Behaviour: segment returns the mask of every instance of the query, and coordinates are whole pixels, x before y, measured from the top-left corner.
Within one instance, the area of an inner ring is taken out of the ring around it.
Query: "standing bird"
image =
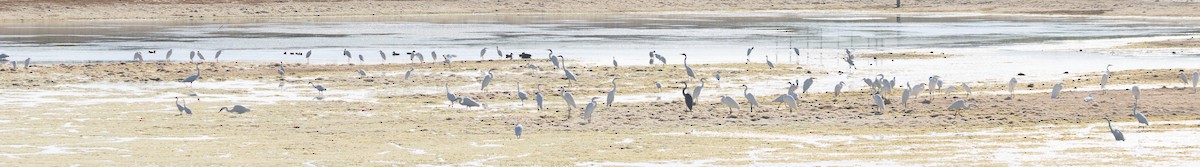
[[[480,59],[483,60],[484,58],[484,56],[488,48],[485,47],[481,49],[480,54]]]
[[[165,56],[165,60],[169,62],[170,62],[170,58],[173,53],[173,49],[172,49],[168,50],[168,51]]]
[[[1112,126],[1111,120],[1107,117],[1105,117],[1105,119],[1108,123],[1108,126],[1116,141],[1125,141],[1124,135],[1123,134],[1120,130],[1116,129]]]
[[[749,64],[750,62],[750,56],[754,48],[755,47],[749,47],[751,48],[747,49],[746,55],[747,59],[745,60],[747,60],[746,64]]]
[[[517,93],[519,100],[521,100],[523,106],[525,100],[529,99],[527,94],[523,89],[522,91],[520,81],[517,81]]]
[[[363,55],[359,54],[358,57],[360,59],[360,63],[366,64],[365,63],[365,59]]]
[[[1063,83],[1058,83],[1054,85],[1052,89],[1051,96],[1052,99],[1058,99],[1061,91],[1063,87]]]
[[[311,50],[310,50],[306,52],[305,55],[306,60],[306,64],[311,63],[310,56],[311,58],[312,52]]]
[[[535,70],[539,71],[541,70],[539,66],[534,65],[530,63],[527,63],[525,66],[526,68]]]
[[[972,94],[971,88],[965,83],[963,83],[959,86],[967,93],[968,96]]]
[[[539,112],[543,108],[543,94],[541,90],[542,90],[541,88],[542,84],[538,84],[537,86],[537,90],[535,93],[535,99],[537,106]]]
[[[1093,94],[1091,93],[1089,93],[1084,99],[1084,101],[1089,103],[1089,104],[1095,101],[1093,100],[1095,99]]]
[[[695,103],[698,103],[701,96],[701,93],[703,89],[706,85],[705,84],[706,78],[702,78],[698,81],[702,84],[694,88],[691,95],[693,99],[692,101]]]
[[[480,103],[476,102],[472,99],[468,97],[464,97],[459,100],[459,104],[465,106],[469,109],[471,108],[469,107],[477,107],[482,106]]]
[[[174,97],[176,98],[176,106],[178,110],[179,110],[181,114],[179,115],[185,114],[190,115],[192,114],[192,110],[188,107],[186,105],[186,100],[183,100],[183,104],[180,104],[180,100],[178,97]]]
[[[550,52],[549,54],[549,58],[550,60],[554,66],[554,67],[558,68],[562,67],[560,65],[560,61],[558,57],[554,56],[553,53],[554,52],[552,49],[548,49],[546,50]]]
[[[786,104],[784,105],[788,106],[789,111],[791,111],[798,106],[796,99],[794,96],[786,95],[786,94],[778,97],[774,100],[771,102],[776,102]]]
[[[1184,72],[1180,72],[1179,74],[1178,72],[1178,75],[1183,83],[1184,85],[1188,84],[1188,74],[1187,76]]]
[[[612,103],[614,102],[615,98],[615,94],[617,91],[617,85],[615,82],[616,78],[617,79],[619,78],[614,77],[611,82],[612,86],[611,90],[608,92],[606,102],[607,107],[612,107]]]
[[[845,84],[843,80],[842,82],[839,82],[836,86],[835,84],[834,95],[835,95],[834,97],[835,99],[839,97],[842,90]]]
[[[437,55],[436,51],[431,51],[431,55],[430,56],[434,62],[436,62],[438,57],[438,53]],[[446,56],[444,55],[443,55],[444,57]]]
[[[282,76],[279,78],[285,78],[286,71],[283,62],[280,62],[279,67],[279,69],[277,71],[280,76]]]
[[[562,92],[562,97],[567,104],[568,106],[567,118],[570,119],[572,115],[570,111],[571,111],[575,108],[577,108],[577,106],[574,99],[572,94],[565,89],[565,87],[560,87],[560,91]]]
[[[382,64],[386,63],[387,57],[385,52],[381,50],[379,50],[379,55],[380,53],[381,59],[384,61],[380,64]]]
[[[504,57],[503,53],[502,52],[498,47],[499,46],[494,47],[496,48],[496,52],[499,57]]]
[[[719,82],[717,83],[718,87],[719,88],[721,84],[720,85],[721,77],[721,72],[719,69],[715,74],[715,79]]]
[[[967,109],[971,108],[975,108],[977,106],[974,104],[966,104],[964,100],[963,99],[959,99],[957,100],[947,107],[947,110],[953,111],[957,111],[955,113],[955,115],[959,115],[959,113],[958,111]]]
[[[414,51],[411,52],[405,53],[410,56],[410,61],[413,61],[413,63],[418,60],[422,63],[424,63],[424,55],[418,52]]]
[[[314,87],[314,89],[316,89],[319,93],[320,96],[323,96],[323,92],[327,90],[326,88],[321,85],[316,85],[311,82],[309,82],[310,85]]]
[[[747,85],[742,85],[742,86],[744,89],[743,93],[747,101],[747,103],[750,109],[750,112],[753,112],[754,107],[760,107],[760,103],[759,103],[754,95],[750,93],[748,93],[748,89],[749,89]]]
[[[194,83],[201,75],[200,73],[201,71],[198,66],[198,64],[195,64],[195,66],[196,74],[189,76],[182,81],[188,83],[188,87],[191,88]]]
[[[1135,100],[1134,104],[1137,105],[1140,100],[1140,90],[1138,86],[1133,86],[1131,89]]]
[[[655,87],[658,88],[662,88],[662,84],[660,82],[656,81],[655,82]]]
[[[447,98],[448,99],[450,103],[447,108],[452,107],[453,104],[459,100],[457,96],[451,92],[450,93],[448,86],[448,82],[447,84],[446,82],[445,87]]]
[[[593,113],[596,107],[596,101],[594,101],[600,98],[598,97],[594,97],[589,101],[591,101],[584,109],[583,118],[589,123]]]
[[[362,70],[363,69],[359,69],[355,71],[357,72],[356,73],[360,75],[360,78],[365,77],[367,77],[367,75],[366,71]]]
[[[688,111],[690,112],[695,104],[695,103],[693,100],[693,96],[687,92],[688,87],[686,83],[684,83],[684,87],[683,87],[681,92],[684,97],[684,101]]]
[[[907,88],[909,89],[904,89],[901,96],[901,102],[904,109],[907,109],[907,102],[911,94],[912,88]]]
[[[1133,111],[1132,115],[1137,119],[1139,123],[1146,125],[1144,126],[1149,126],[1149,123],[1147,118],[1141,113],[1137,111],[1138,107],[1137,103],[1136,105],[1135,103],[1133,107]]]
[[[202,54],[201,52],[197,51],[196,54],[197,56],[202,62],[206,60],[206,59]]]
[[[1200,82],[1200,72],[1193,72],[1192,75],[1192,82],[1193,92],[1196,92],[1197,87]]]
[[[734,99],[729,96],[722,96],[721,101],[721,103],[725,105],[730,108],[730,110],[729,114],[732,115],[732,113],[735,108],[739,110],[740,110],[740,106],[738,104]]]
[[[694,79],[696,78],[693,70],[687,63],[687,55],[685,54],[680,54],[683,55],[684,59],[683,61],[684,63],[686,74],[691,78],[689,79]]]
[[[568,80],[573,81],[577,81],[576,78],[575,74],[574,74],[571,72],[566,68],[564,63],[561,69],[563,70],[565,78]],[[561,57],[560,55],[559,57]]]
[[[1111,76],[1107,73],[1103,74],[1102,74],[1100,82],[1101,91],[1104,91],[1106,86],[1108,85],[1108,81]]]
[[[519,124],[516,124],[514,129],[515,135],[517,139],[521,139],[520,138],[522,134],[523,129],[522,125],[518,123]]]
[[[12,70],[16,70],[18,66],[17,67],[17,62],[15,61],[11,61],[12,69]]]
[[[481,90],[487,91],[486,90],[486,88],[490,83],[493,79],[493,76],[492,71],[496,70],[494,69],[490,69],[484,76],[481,82]]]
[[[617,60],[615,60],[615,56],[611,58],[614,58],[612,59],[613,69],[614,72],[617,71],[617,70],[619,66]]]
[[[32,58],[28,58],[24,60],[24,68],[28,68],[30,67],[31,59]]]
[[[410,70],[406,71],[404,76],[403,80],[408,80],[411,75],[415,69],[414,68],[410,66]]]
[[[766,60],[767,66],[768,64],[769,69],[771,69],[775,68],[775,66],[773,62],[771,61],[770,61],[769,57],[764,55],[764,56]]]
[[[133,59],[140,62],[143,62],[144,60],[142,55],[141,52],[135,52],[134,57]]]
[[[1014,77],[1012,78],[1011,78],[1008,84],[1008,88],[1010,93],[1010,99],[1013,98],[1014,94],[1015,88],[1018,82],[1016,78]],[[1102,82],[1104,82],[1103,80]],[[1102,86],[1103,88],[1103,85]]]
[[[194,62],[196,53],[195,51],[190,51],[189,54],[189,62]]]
[[[881,112],[885,110],[885,102],[882,98],[878,93],[874,93],[872,97],[877,106],[877,110]]]
[[[218,112],[226,111],[239,114],[242,114],[250,111],[250,109],[241,105],[236,105],[232,107],[223,107],[218,110]]]
[[[351,53],[346,49],[344,49],[343,54],[343,55],[347,57],[347,62],[350,63],[352,58],[353,58]],[[423,60],[422,61],[423,63]]]
[[[813,85],[815,77],[811,77],[809,78],[808,78],[803,82],[802,93],[806,93],[809,88]]]
[[[650,58],[649,60],[649,64],[652,65],[654,64],[655,56],[655,52],[657,51],[652,51],[648,54]]]
[[[662,63],[664,67],[666,66],[667,62],[665,57],[659,54],[652,52],[652,53],[655,57],[657,59]]]
[[[214,60],[218,62],[219,62],[219,58],[221,55],[223,51],[224,50],[219,50],[215,53],[214,58]]]

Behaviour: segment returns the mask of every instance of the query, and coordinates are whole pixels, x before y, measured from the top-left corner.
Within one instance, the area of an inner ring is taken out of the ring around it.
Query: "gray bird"
[[[519,140],[522,134],[523,128],[523,127],[520,123],[516,124],[514,129],[515,135]]]
[[[527,94],[523,89],[522,91],[520,81],[517,81],[517,93],[519,100],[521,100],[523,106],[525,100],[529,99]]]
[[[459,100],[457,96],[451,92],[450,91],[448,87],[448,82],[447,84],[446,82],[445,87],[447,98],[450,102],[451,103],[447,106],[450,107],[452,107],[453,104]]]
[[[1123,134],[1120,130],[1116,129],[1112,126],[1111,120],[1107,117],[1105,117],[1105,119],[1108,123],[1108,127],[1110,128],[1110,131],[1113,135],[1116,141],[1125,141],[1124,135]]]
[[[469,110],[470,107],[478,107],[482,105],[470,98],[465,97],[460,99],[460,105],[466,106]]]
[[[584,109],[583,117],[589,124],[591,119],[594,111],[597,105],[596,104],[596,100],[600,98],[598,97],[594,97],[589,101],[591,101]]]
[[[174,97],[176,98],[176,106],[180,113],[181,113],[180,115],[184,114],[191,115],[192,113],[191,109],[190,108],[186,106],[186,100],[182,100],[183,102],[184,103],[180,104],[181,99],[177,98],[179,97]]]
[[[196,74],[187,77],[181,82],[185,82],[188,83],[188,87],[192,87],[192,86],[197,79],[201,76],[201,71],[198,66],[198,64],[196,64],[195,67]]]
[[[538,84],[537,86],[537,90],[535,93],[535,100],[537,104],[538,111],[539,111],[543,108],[543,99],[544,101],[543,95],[541,89],[542,84]]]
[[[687,92],[688,85],[686,84],[688,83],[684,83],[684,86],[682,90],[682,94],[684,97],[685,104],[687,108],[688,111],[691,111],[695,103],[693,99],[693,96]]]
[[[314,89],[316,89],[319,93],[320,96],[323,96],[323,92],[327,90],[326,88],[321,85],[316,85],[311,82],[309,82],[310,85],[314,87]]]
[[[239,114],[242,114],[250,111],[250,109],[241,105],[236,105],[232,107],[224,107],[220,108],[218,112],[226,111]]]
[[[142,56],[141,52],[135,52],[134,57],[133,59],[139,61],[139,62],[143,62],[144,60],[143,56]]]
[[[410,66],[410,70],[406,71],[403,80],[408,80],[411,75],[415,69],[414,68]]]

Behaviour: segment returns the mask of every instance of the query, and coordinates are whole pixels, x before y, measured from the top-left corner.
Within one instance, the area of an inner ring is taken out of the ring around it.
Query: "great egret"
[[[537,106],[538,111],[539,111],[543,108],[543,95],[542,90],[541,88],[542,84],[538,84],[537,86],[537,90],[535,93],[535,99]]]
[[[815,77],[809,77],[803,82],[802,93],[807,93],[807,90],[813,85]]]
[[[917,85],[912,87],[911,95],[914,97],[918,96],[926,89],[924,83],[920,83]]]
[[[835,84],[834,95],[835,95],[834,97],[835,99],[839,97],[843,88],[845,84],[844,81],[843,82],[839,82],[836,86]]]
[[[688,111],[690,112],[695,104],[695,103],[693,100],[693,96],[687,92],[688,87],[687,83],[684,83],[684,87],[683,87],[681,92],[684,97],[684,101]]]
[[[743,85],[741,86],[745,89],[744,90],[743,92],[746,99],[748,105],[750,109],[750,112],[753,112],[754,107],[756,107],[760,105],[760,103],[759,103],[754,95],[750,93],[748,93],[748,89],[749,89],[747,85]]]
[[[355,71],[357,72],[356,73],[360,75],[360,79],[362,77],[367,77],[367,75],[366,71],[362,70],[363,69],[359,69]]]
[[[403,80],[408,80],[411,75],[415,69],[414,68],[410,66],[410,70],[406,71],[404,76]]]
[[[321,85],[316,85],[311,82],[309,82],[310,85],[314,87],[314,89],[316,89],[319,93],[320,96],[323,96],[323,92],[327,90],[326,88]]]
[[[554,67],[558,68],[562,67],[560,65],[560,61],[558,57],[554,56],[553,53],[554,51],[552,49],[548,49],[546,50],[550,52],[549,54],[549,58],[552,63],[554,66]]]
[[[768,56],[764,55],[764,56],[766,60],[767,66],[768,64],[769,69],[771,69],[775,68],[775,66],[773,62],[771,61],[770,60]]]
[[[457,96],[451,92],[450,91],[448,87],[448,82],[447,84],[446,82],[445,87],[447,98],[450,102],[450,103],[447,108],[452,107],[453,104],[459,100],[458,96]]]
[[[935,91],[936,90],[940,88],[941,87],[936,85],[938,85],[938,81],[940,77],[940,76],[935,75],[928,78],[928,87],[929,95],[933,95],[933,94]]]
[[[560,66],[560,68],[563,70],[565,78],[571,81],[577,81],[576,78],[575,74],[574,74],[567,69],[569,68],[565,68],[565,63]],[[559,57],[561,57],[560,55]]]
[[[1110,75],[1106,73],[1102,75],[1100,82],[1101,91],[1104,91],[1106,86],[1108,85],[1108,80],[1110,77]]]
[[[1111,120],[1107,117],[1105,117],[1105,119],[1108,123],[1108,126],[1116,141],[1125,141],[1124,135],[1123,134],[1120,130],[1116,129],[1112,126]]]
[[[723,96],[721,99],[721,103],[725,105],[730,108],[730,110],[729,114],[732,115],[732,113],[735,108],[739,110],[740,110],[740,106],[738,104],[734,99],[729,96]]]
[[[541,70],[539,66],[534,65],[530,63],[528,63],[524,66],[527,68],[536,70],[540,71]]]
[[[517,125],[516,123],[514,130],[516,138],[520,139],[520,138],[522,134],[523,129],[522,125],[518,123]]]
[[[485,47],[481,49],[480,54],[480,60],[483,60],[484,58],[484,56],[488,48]]]
[[[1149,126],[1149,123],[1147,118],[1141,113],[1137,111],[1138,107],[1138,105],[1136,104],[1134,104],[1133,108],[1132,112],[1133,111],[1132,115],[1136,118],[1138,122],[1147,126]]]
[[[1183,83],[1184,85],[1188,84],[1188,75],[1184,74],[1186,73],[1180,72],[1179,71],[1178,75]]]
[[[165,56],[165,60],[169,62],[170,61],[170,57],[171,57],[173,53],[173,49],[172,49],[168,50],[168,51]]]
[[[223,51],[224,50],[219,50],[215,53],[214,58],[214,60],[218,62],[219,62],[219,58],[221,55]]]
[[[1137,105],[1140,100],[1140,90],[1138,86],[1134,86],[1130,89],[1132,90],[1133,97],[1134,95],[1135,100],[1134,104]]]
[[[693,70],[687,63],[687,55],[685,54],[681,54],[684,58],[683,62],[685,69],[686,73],[691,79],[695,79],[696,78]]]
[[[1062,89],[1063,89],[1063,83],[1058,83],[1054,85],[1052,89],[1051,96],[1052,99],[1058,99]]]
[[[577,106],[574,99],[572,94],[564,87],[560,87],[560,91],[562,92],[562,97],[567,104],[569,108],[567,113],[568,119],[571,117],[570,111],[571,111],[575,108],[577,108]]]
[[[1018,82],[1016,78],[1014,77],[1012,78],[1011,78],[1008,84],[1008,88],[1010,93],[1010,97],[1008,98],[1013,98],[1014,94],[1015,88]],[[1106,82],[1106,79],[1103,81],[1101,82]],[[1102,89],[1103,89],[1103,84],[1101,85]]]
[[[617,84],[614,82],[619,78],[614,77],[611,82],[612,86],[611,90],[609,91],[607,95],[606,102],[607,107],[612,107],[612,103],[614,102],[615,98],[615,94],[617,91]]]
[[[469,109],[471,107],[477,107],[481,106],[481,104],[468,97],[464,97],[459,100],[459,104],[465,106]]]
[[[144,60],[142,55],[141,52],[135,52],[134,57],[133,59],[140,62],[143,62]]]
[[[223,107],[218,110],[218,112],[226,111],[239,114],[242,114],[250,111],[250,109],[241,105],[235,105],[232,107]]]
[[[907,88],[909,89],[904,89],[901,96],[901,103],[904,109],[907,109],[907,102],[911,94],[912,90],[912,88]]]
[[[862,78],[865,84],[871,88],[871,92],[877,92],[877,87],[875,81],[870,78]]]
[[[698,103],[701,96],[701,93],[703,89],[706,85],[705,80],[706,82],[706,78],[702,78],[699,80],[701,84],[700,85],[695,87],[693,90],[691,95],[693,99],[692,101],[696,103]]]
[[[878,112],[879,111],[882,112],[885,110],[885,102],[882,98],[878,93],[874,93],[872,97],[873,101],[876,103]]]
[[[967,94],[968,96],[972,94],[971,86],[970,88],[966,83],[962,83],[960,86]]]
[[[782,103],[788,106],[789,111],[791,111],[798,106],[797,101],[795,97],[791,96],[785,94],[778,97],[774,100],[771,102],[775,102]]]
[[[493,76],[492,70],[493,71],[496,69],[489,69],[485,75],[484,76],[481,82],[481,89],[479,90],[483,90],[486,91],[486,88],[490,83],[493,79],[494,74]]]
[[[181,115],[184,114],[191,115],[192,113],[191,109],[190,108],[186,106],[186,100],[183,100],[183,102],[181,105],[180,102],[181,98],[180,100],[178,97],[174,97],[176,98],[176,106],[179,111],[180,111]]]
[[[528,98],[528,94],[525,91],[521,89],[521,86],[520,81],[517,81],[517,93],[519,100],[521,100],[523,106],[525,100],[529,99]]]
[[[1198,83],[1200,83],[1200,72],[1193,72],[1192,75],[1192,82],[1193,92],[1195,92],[1197,88]]]
[[[596,101],[594,101],[600,98],[598,97],[592,97],[589,104],[585,106],[583,116],[585,120],[589,123],[593,113],[596,107]]]
[[[201,75],[201,71],[199,68],[199,64],[195,64],[195,66],[196,74],[187,77],[181,82],[185,82],[188,83],[188,87],[191,88],[194,83]]]
[[[305,53],[306,63],[311,63],[310,56],[311,58],[312,52],[310,49],[309,51],[308,51]]]
[[[966,104],[964,100],[963,99],[959,99],[957,100],[947,107],[947,110],[954,111],[955,111],[956,115],[958,115],[958,111],[961,110],[963,110],[971,108],[975,108],[977,106],[974,104]]]

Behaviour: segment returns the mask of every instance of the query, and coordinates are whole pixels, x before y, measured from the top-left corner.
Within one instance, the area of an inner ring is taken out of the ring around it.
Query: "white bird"
[[[789,111],[797,107],[798,105],[796,99],[792,96],[786,95],[786,94],[778,97],[774,100],[771,102],[776,102],[786,104],[784,105],[788,106]]]
[[[323,96],[323,92],[327,90],[326,88],[321,85],[316,85],[311,82],[309,82],[310,85],[314,87],[314,89],[316,89],[319,93],[320,96]]]
[[[242,114],[250,111],[250,109],[241,105],[236,105],[232,107],[224,107],[220,108],[218,112],[226,111],[239,114]]]
[[[1108,74],[1106,73],[1102,75],[1100,82],[1100,86],[1102,91],[1104,91],[1106,86],[1108,85],[1108,81],[1111,76]]]
[[[699,98],[701,97],[701,93],[703,89],[706,85],[705,84],[706,78],[702,78],[699,80],[701,84],[700,85],[695,87],[692,92],[691,95],[693,99],[692,101],[695,103],[699,103]]]
[[[1133,86],[1131,89],[1133,93],[1135,100],[1134,104],[1136,105],[1140,100],[1140,90],[1138,86]]]
[[[1090,103],[1094,102],[1094,97],[1093,93],[1089,93],[1084,99],[1084,101]]]
[[[834,94],[835,95],[834,97],[835,99],[839,97],[843,88],[845,84],[844,81],[843,82],[839,82],[839,83],[835,85]]]
[[[493,79],[494,74],[493,76],[492,72],[496,69],[489,69],[483,78],[481,82],[481,90],[485,90],[486,92],[486,88],[490,83]]]
[[[1125,141],[1124,135],[1123,134],[1120,130],[1116,129],[1112,126],[1111,120],[1107,117],[1105,117],[1105,119],[1108,123],[1108,127],[1110,128],[1110,131],[1113,135],[1116,141]]]
[[[721,103],[725,105],[730,108],[730,113],[728,114],[732,115],[732,113],[735,108],[739,110],[740,110],[740,106],[738,104],[734,99],[729,96],[723,96],[721,99]]]
[[[750,112],[753,112],[754,107],[756,107],[760,106],[760,103],[759,103],[754,95],[750,93],[748,93],[748,89],[749,89],[747,85],[742,85],[743,88],[744,86],[744,92],[743,92],[746,99],[748,105],[750,109]]]
[[[28,58],[24,60],[24,68],[28,68],[30,67],[31,59],[32,58]]]
[[[536,70],[540,71],[541,70],[539,66],[534,65],[530,63],[528,63],[524,66],[527,68]]]
[[[764,55],[764,56],[766,60],[767,66],[768,64],[769,69],[771,69],[775,68],[775,66],[773,62],[771,61],[770,61],[769,57]]]
[[[219,58],[221,55],[223,51],[224,50],[219,50],[215,53],[214,58],[214,60],[219,62]]]
[[[1149,126],[1149,123],[1147,118],[1141,113],[1137,111],[1138,107],[1138,105],[1136,104],[1134,104],[1133,111],[1132,115],[1137,119],[1139,123],[1146,125],[1144,126]]]
[[[543,108],[543,96],[541,86],[543,84],[538,84],[537,86],[537,90],[535,93],[535,99],[537,106],[539,112]]]
[[[554,51],[550,49],[546,49],[550,52],[549,54],[549,58],[552,63],[554,66],[554,67],[558,68],[562,67],[560,65],[560,60],[555,56],[553,54]]]
[[[306,63],[310,63],[311,62],[310,58],[312,54],[312,51],[310,50],[305,53]]]
[[[481,106],[481,104],[468,97],[464,97],[459,100],[459,104],[465,106],[469,109],[471,107],[477,107]]]
[[[410,70],[406,71],[404,76],[403,80],[408,80],[411,75],[415,69],[414,68],[410,66]]]
[[[1186,73],[1181,72],[1179,73],[1178,74],[1178,75],[1182,81],[1184,85],[1188,84],[1188,75],[1184,74]]]
[[[956,90],[957,87],[953,85],[951,85],[946,88],[948,89],[945,89],[945,94],[948,95],[952,93]]]
[[[957,100],[947,107],[947,110],[954,111],[956,111],[956,115],[958,115],[958,111],[961,110],[963,110],[971,108],[975,108],[977,106],[974,104],[966,104],[964,100],[963,99],[959,99]]]
[[[929,76],[928,81],[929,82],[927,85],[929,93],[929,95],[933,95],[934,91],[935,90],[940,89],[940,86],[938,86],[937,87],[940,76],[935,75],[930,77]]]
[[[560,91],[562,91],[562,97],[567,104],[569,108],[568,109],[567,116],[568,114],[568,120],[571,116],[570,111],[577,107],[577,106],[574,99],[572,94],[565,89],[565,87],[560,87]]]
[[[924,83],[919,83],[918,85],[914,86],[911,88],[912,90],[910,94],[914,97],[918,96],[926,89]]]
[[[180,100],[178,97],[174,97],[176,98],[176,106],[180,113],[181,113],[180,115],[184,114],[191,115],[192,113],[191,109],[190,108],[186,106],[186,100],[183,100],[183,102],[181,105],[180,102],[181,98]]]
[[[877,110],[881,112],[883,112],[885,109],[885,102],[882,98],[878,93],[874,93],[872,97],[877,106]]]
[[[143,57],[141,53],[142,52],[135,52],[134,57],[133,59],[138,61],[140,62],[144,61]]]
[[[521,100],[523,106],[523,104],[524,100],[528,100],[528,95],[525,91],[521,89],[521,86],[520,81],[517,81],[517,91],[518,99]]]
[[[591,102],[587,105],[585,106],[583,116],[585,120],[589,123],[593,113],[597,105],[595,100],[599,99],[599,97],[593,97],[592,99],[591,97]]]
[[[1056,99],[1059,98],[1060,93],[1063,87],[1063,83],[1058,83],[1054,85],[1052,89],[1051,96],[1052,99]]]
[[[809,78],[808,78],[803,82],[802,93],[806,93],[809,88],[813,85],[815,77],[811,77]]]
[[[519,124],[516,124],[514,129],[515,135],[518,139],[521,137],[523,129],[522,125],[518,123]]]
[[[966,83],[962,83],[960,87],[966,92],[968,96],[972,94],[972,90],[971,89]]]
[[[195,65],[196,74],[189,76],[182,81],[188,83],[188,87],[192,87],[192,86],[197,79],[201,76],[201,71],[198,66],[198,64]]]
[[[168,51],[165,56],[165,60],[169,62],[170,61],[170,57],[171,57],[173,53],[173,49],[172,49],[168,50]]]
[[[1012,98],[1015,90],[1015,88],[1018,82],[1016,78],[1014,77],[1012,78],[1011,78],[1008,84],[1008,88],[1010,93],[1010,98]],[[1104,82],[1103,80],[1102,82]],[[1103,85],[1102,86],[1103,88]]]
[[[1200,83],[1200,72],[1193,72],[1192,75],[1192,84],[1194,92],[1196,91],[1198,83]]]
[[[277,70],[278,74],[282,77],[280,78],[284,78],[286,73],[286,70],[284,66],[286,66],[282,63],[284,62],[279,62],[281,63],[277,65],[279,65],[279,69]]]
[[[684,59],[683,61],[684,63],[686,73],[691,79],[695,79],[696,78],[693,70],[687,63],[687,55],[685,54],[680,54],[683,55]]]
[[[615,98],[615,94],[617,91],[617,85],[614,80],[618,79],[614,77],[611,82],[612,86],[611,90],[608,92],[606,102],[607,107],[612,107],[612,103],[614,102]]]
[[[907,109],[907,102],[912,92],[912,88],[907,88],[909,89],[904,89],[901,96],[901,103],[904,109]]]
[[[577,81],[576,78],[575,74],[574,74],[571,72],[566,68],[564,63],[561,67],[562,71],[563,70],[565,78],[568,80],[573,81]],[[561,57],[560,55],[559,57]]]
[[[450,107],[459,100],[458,96],[457,96],[451,92],[450,91],[448,87],[448,83],[445,84],[446,96],[450,103],[448,106],[449,107]]]

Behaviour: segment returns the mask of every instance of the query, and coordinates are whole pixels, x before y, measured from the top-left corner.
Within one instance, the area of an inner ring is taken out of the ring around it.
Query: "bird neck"
[[[1113,129],[1112,125],[1111,120],[1107,120],[1108,126],[1110,129],[1110,130],[1114,130]]]

